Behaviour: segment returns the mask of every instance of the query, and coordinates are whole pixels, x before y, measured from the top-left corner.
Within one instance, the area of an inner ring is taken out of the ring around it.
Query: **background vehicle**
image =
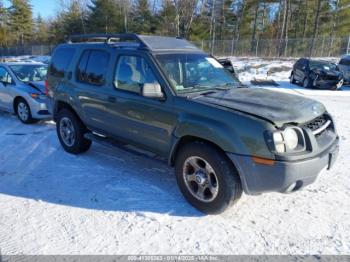
[[[47,97],[45,94],[45,87],[44,82],[46,78],[47,70],[47,66],[39,63],[32,64],[28,63],[0,63],[0,109],[16,114],[21,121],[26,124],[35,122],[41,119],[46,119],[51,117],[47,104]]]
[[[92,35],[71,37],[71,42],[58,46],[54,53],[48,74],[49,95],[54,99],[54,119],[57,124],[57,134],[61,144],[66,151],[73,154],[83,153],[90,148],[92,141],[119,145],[130,144],[152,152],[168,160],[169,164],[174,166],[178,185],[183,194],[192,205],[205,213],[219,213],[237,201],[243,192],[254,195],[266,192],[293,192],[315,181],[321,170],[332,166],[337,157],[339,140],[332,118],[321,103],[302,97],[267,90],[239,88],[241,83],[215,59],[182,39],[166,37],[126,35]]]
[[[339,62],[339,64],[338,66],[340,70],[343,74],[344,76],[344,80],[346,84],[350,84],[350,55],[344,55]]]
[[[304,58],[300,58],[295,64],[291,73],[290,80],[291,84],[301,84],[305,88],[310,88],[329,89],[336,90],[340,88],[343,84],[343,75],[336,64],[331,63],[327,61],[317,60],[312,60]]]

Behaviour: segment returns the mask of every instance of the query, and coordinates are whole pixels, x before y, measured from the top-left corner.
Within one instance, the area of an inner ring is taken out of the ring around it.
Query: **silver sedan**
[[[28,124],[36,122],[38,120],[51,118],[51,112],[50,114],[48,99],[46,95],[45,82],[47,70],[47,65],[39,63],[31,64],[33,63],[0,63],[0,109],[16,114],[21,122]]]

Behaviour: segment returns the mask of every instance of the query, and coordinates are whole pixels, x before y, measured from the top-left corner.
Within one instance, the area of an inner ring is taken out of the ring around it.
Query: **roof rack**
[[[72,35],[67,38],[67,43],[71,43],[90,42],[99,42],[103,41],[107,44],[112,44],[120,42],[135,42],[139,44],[141,45],[139,46],[145,47],[146,45],[145,44],[140,37],[136,34],[127,33],[125,34],[88,34],[76,35]]]

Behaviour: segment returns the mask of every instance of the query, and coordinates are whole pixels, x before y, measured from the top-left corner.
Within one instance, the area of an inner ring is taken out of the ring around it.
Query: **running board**
[[[167,161],[167,160],[154,153],[151,152],[129,144],[122,142],[118,140],[102,136],[97,134],[91,133],[90,132],[84,134],[84,138],[92,141],[102,145],[106,147],[116,147],[123,150],[139,156],[142,156],[154,159],[156,160]]]

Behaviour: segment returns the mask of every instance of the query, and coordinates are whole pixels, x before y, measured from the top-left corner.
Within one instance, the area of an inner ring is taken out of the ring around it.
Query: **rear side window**
[[[108,69],[108,65],[110,60],[110,56],[108,52],[101,50],[85,50],[80,60],[79,64],[77,68],[77,80],[81,82],[93,85],[97,85],[100,86],[105,84],[106,80],[106,76]]]
[[[75,49],[71,48],[62,48],[57,50],[54,54],[50,67],[50,75],[57,77],[62,78],[64,77],[68,67],[72,60],[75,53]]]
[[[350,59],[340,59],[342,60],[338,63],[341,65],[350,66]]]

